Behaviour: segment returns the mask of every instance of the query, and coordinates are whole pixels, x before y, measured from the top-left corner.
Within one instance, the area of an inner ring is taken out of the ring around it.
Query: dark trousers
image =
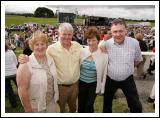
[[[93,113],[94,111],[94,103],[96,96],[96,92],[95,94],[97,82],[90,83],[86,83],[82,81],[79,81],[79,87],[78,102],[78,113]]]
[[[152,66],[152,60],[150,60],[150,64],[148,70],[149,73],[152,73],[150,72],[155,70],[155,62]]]
[[[5,79],[5,92],[7,95],[9,99],[9,101],[12,107],[16,107],[17,104],[15,95],[14,94],[11,83],[12,80],[16,85],[17,87],[16,80],[16,75],[12,75],[10,76],[6,76]]]
[[[142,111],[142,106],[139,100],[139,98],[136,87],[133,77],[133,75],[129,76],[126,80],[122,81],[116,81],[112,80],[109,76],[107,76],[105,88],[104,98],[103,111],[105,113],[112,113],[112,105],[113,97],[118,88],[122,89],[123,92],[127,100],[128,106],[130,108],[130,112],[135,113],[141,113]]]

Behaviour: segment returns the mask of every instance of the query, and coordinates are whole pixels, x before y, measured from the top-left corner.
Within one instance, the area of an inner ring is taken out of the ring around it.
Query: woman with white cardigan
[[[85,48],[83,48],[80,54],[80,64],[81,62],[80,71],[79,89],[78,102],[78,112],[81,113],[93,113],[94,111],[94,107],[93,107],[95,99],[97,95],[98,94],[102,94],[104,93],[106,78],[107,72],[108,58],[107,54],[102,52],[98,47],[99,40],[100,40],[98,31],[97,30],[95,27],[90,27],[85,33],[85,38],[87,41],[88,46]]]
[[[29,57],[29,61],[27,63],[21,64],[20,64],[18,69],[17,72],[17,79],[16,77],[18,88],[18,93],[25,112],[44,113],[52,113],[59,112],[59,107],[57,101],[58,103],[59,96],[57,80],[57,74],[55,64],[51,57],[47,55],[46,54],[46,50],[48,46],[48,37],[40,31],[37,31],[33,33],[32,37],[29,41],[29,45],[33,52]]]

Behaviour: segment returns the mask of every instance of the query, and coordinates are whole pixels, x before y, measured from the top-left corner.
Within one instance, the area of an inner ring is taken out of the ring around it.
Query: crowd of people
[[[121,89],[123,92],[126,98],[130,112],[135,113],[139,113],[143,112],[142,105],[139,99],[139,95],[134,80],[134,68],[137,67],[141,70],[143,67],[145,58],[142,56],[141,51],[148,51],[148,47],[142,41],[144,37],[144,33],[140,32],[136,32],[135,39],[127,36],[129,32],[124,21],[120,19],[115,19],[112,23],[111,27],[103,27],[73,26],[68,23],[62,23],[57,27],[48,26],[44,28],[39,26],[29,27],[25,30],[23,39],[24,43],[20,42],[18,34],[15,34],[15,40],[11,40],[9,39],[7,45],[13,42],[18,46],[24,49],[23,54],[19,56],[19,65],[17,70],[17,62],[10,68],[14,69],[13,73],[6,75],[6,81],[11,80],[12,78],[7,80],[8,76],[14,75],[14,80],[17,85],[18,93],[20,99],[25,112],[48,112],[53,113],[57,112],[64,113],[65,111],[66,104],[68,104],[69,112],[72,113],[78,112],[79,113],[94,113],[94,103],[97,95],[104,95],[103,108],[103,113],[112,113],[112,104],[114,95],[117,89]],[[9,62],[13,62],[7,58],[8,66],[6,66],[6,72],[10,65]],[[7,47],[5,55],[7,56],[9,52]],[[10,97],[15,98],[12,91],[12,95],[8,94]],[[6,89],[8,93],[13,90]],[[11,38],[7,34],[5,38]],[[12,98],[11,104],[15,103]],[[99,44],[103,40],[103,45]],[[78,104],[76,103],[78,98]]]
[[[27,39],[31,37],[31,34],[37,30],[39,30],[46,34],[49,38],[49,42],[54,43],[58,41],[58,26],[53,26],[48,24],[44,25],[38,25],[40,24],[34,25],[30,25],[32,24],[24,26],[24,30],[23,33],[19,33],[12,34],[9,28],[6,28],[5,30],[5,34],[6,40],[11,46],[12,44],[12,48],[19,47],[23,49],[25,47],[25,43]],[[142,33],[144,37],[143,38],[143,39],[146,43],[148,50],[152,50],[152,49],[155,45],[155,30],[151,26],[143,25],[127,25],[127,36],[133,37],[134,39],[137,33]],[[87,45],[84,35],[86,30],[87,30],[89,26],[81,25],[80,24],[76,25],[74,24],[73,26],[74,30],[72,40],[75,41],[76,41],[82,45]],[[108,31],[109,33],[110,27],[108,26],[96,26],[100,35],[100,40],[106,39],[105,38],[105,33],[106,35]]]

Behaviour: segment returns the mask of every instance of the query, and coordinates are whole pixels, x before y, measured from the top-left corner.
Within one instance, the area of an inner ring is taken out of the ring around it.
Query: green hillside
[[[57,18],[42,18],[28,17],[22,16],[10,15],[6,15],[5,18],[5,26],[11,26],[13,24],[17,25],[21,25],[25,23],[32,22],[40,24],[46,24],[55,25],[53,26],[57,25],[58,21],[57,22]],[[75,19],[75,23],[82,23],[83,21],[83,19]]]
[[[58,18],[42,18],[28,17],[22,16],[10,15],[6,15],[5,18],[5,26],[9,26],[13,24],[20,25],[24,24],[25,23],[32,22],[40,24],[48,24],[56,26],[58,22],[57,19]],[[82,24],[84,19],[75,19],[75,23],[78,24]],[[136,22],[137,21],[127,21],[127,24],[131,24],[140,23],[140,21]],[[154,27],[155,25],[155,23],[153,22],[151,22],[151,26]]]

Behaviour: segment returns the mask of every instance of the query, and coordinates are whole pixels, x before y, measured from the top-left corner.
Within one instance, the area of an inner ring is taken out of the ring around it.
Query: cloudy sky
[[[136,19],[140,20],[142,19],[146,20],[147,19],[151,20],[155,20],[155,5],[46,5],[37,5],[33,4],[35,5],[6,5],[5,8],[5,12],[9,12],[24,13],[34,13],[35,9],[39,7],[46,7],[51,9],[55,13],[57,9],[61,12],[69,12],[76,13],[77,10],[79,15],[84,15],[100,16],[114,18],[120,17],[130,19]]]

